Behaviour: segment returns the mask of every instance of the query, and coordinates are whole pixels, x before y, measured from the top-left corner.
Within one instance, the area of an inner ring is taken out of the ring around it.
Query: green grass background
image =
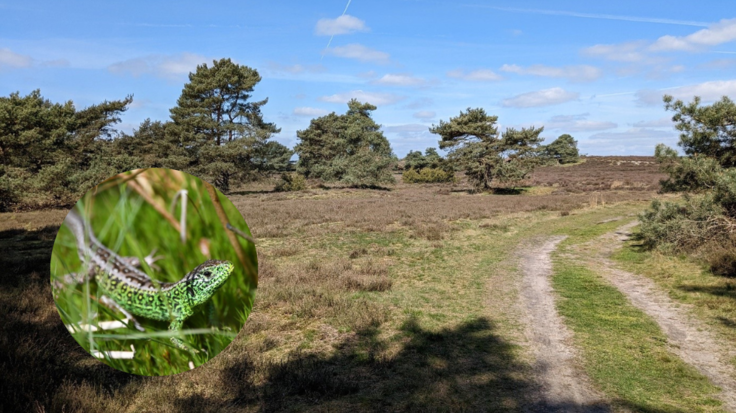
[[[89,216],[93,231],[101,242],[119,255],[143,258],[154,249],[164,258],[155,263],[161,270],[154,270],[144,263],[141,269],[158,282],[176,282],[207,259],[227,260],[236,265],[234,271],[208,302],[198,307],[184,325],[184,341],[201,351],[197,354],[177,349],[169,340],[168,322],[135,317],[147,331],[141,332],[132,327],[94,332],[79,331],[72,334],[77,342],[87,351],[131,351],[131,345],[135,346],[135,357],[131,360],[105,358],[101,361],[119,370],[140,375],[167,375],[190,370],[190,362],[197,367],[221,352],[234,338],[242,327],[251,311],[257,282],[257,259],[254,244],[238,236],[248,267],[243,269],[202,181],[185,173],[182,181],[177,180],[177,173],[162,169],[150,169],[135,178],[148,184],[157,200],[169,210],[177,191],[184,189],[188,191],[186,222],[187,240],[182,244],[179,232],[167,220],[126,183],[101,190],[93,189],[76,204]],[[66,287],[56,293],[55,303],[65,325],[96,324],[100,321],[123,320],[125,316],[98,303],[100,294],[93,279],[88,282]],[[78,255],[75,240],[70,230],[62,225],[54,244],[51,262],[51,278],[59,278],[69,273],[84,271]],[[242,216],[228,199],[218,191],[218,197],[231,225],[249,235],[249,230]],[[179,199],[172,214],[179,220],[182,206]],[[210,257],[204,255],[200,244],[209,242]]]

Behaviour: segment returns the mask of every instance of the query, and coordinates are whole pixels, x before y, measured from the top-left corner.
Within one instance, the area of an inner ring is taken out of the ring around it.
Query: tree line
[[[297,131],[298,144],[292,150],[270,138],[281,131],[275,124],[264,121],[261,109],[269,100],[251,100],[254,87],[262,80],[257,70],[224,59],[197,66],[183,89],[175,107],[170,109],[170,119],[165,121],[146,119],[130,134],[115,130],[114,126],[133,101],[133,97],[100,103],[78,111],[73,102],[53,103],[43,98],[37,89],[24,97],[16,92],[0,99],[0,210],[69,206],[94,185],[119,172],[138,168],[159,167],[181,170],[206,179],[226,193],[234,186],[278,172],[296,171],[285,176],[280,189],[304,188],[303,179],[316,179],[359,187],[370,187],[394,183],[393,173],[399,162],[388,141],[371,115],[377,106],[352,99],[344,115],[333,113],[313,119],[306,129]],[[501,135],[496,128],[497,117],[488,115],[483,109],[469,109],[428,129],[439,136],[439,148],[449,150],[443,159],[433,147],[424,152],[411,151],[404,160],[404,181],[409,182],[453,182],[456,171],[464,171],[470,183],[480,190],[487,190],[497,183],[515,182],[527,176],[536,165],[549,162],[566,163],[578,161],[577,142],[569,135],[563,135],[549,145],[541,145],[541,128],[508,129]],[[290,161],[295,153],[299,161],[293,166]]]

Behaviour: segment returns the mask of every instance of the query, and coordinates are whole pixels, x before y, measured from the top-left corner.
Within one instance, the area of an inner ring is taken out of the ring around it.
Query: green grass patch
[[[667,339],[655,322],[628,302],[625,296],[589,269],[556,254],[554,262],[553,286],[561,298],[558,302],[558,310],[575,334],[575,342],[582,352],[585,370],[594,381],[613,401],[614,405],[636,411],[679,412],[709,412],[722,411],[720,401],[714,397],[719,390],[692,367],[686,364],[667,349]]]
[[[696,315],[706,323],[710,325],[729,342],[736,342],[736,279],[712,274],[705,265],[696,262],[692,259],[685,256],[670,256],[654,251],[645,250],[638,241],[630,241],[625,244],[623,248],[615,252],[612,257],[623,269],[648,277],[669,293],[670,297],[678,301],[692,306]]]

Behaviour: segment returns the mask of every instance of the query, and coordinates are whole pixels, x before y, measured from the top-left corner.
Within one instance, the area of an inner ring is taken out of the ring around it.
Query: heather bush
[[[439,168],[424,168],[418,171],[412,168],[405,171],[402,176],[403,183],[438,183],[455,182],[454,173],[443,170]]]
[[[276,186],[275,190],[279,192],[300,191],[307,188],[306,181],[305,177],[297,173],[283,173],[281,176],[281,180]]]

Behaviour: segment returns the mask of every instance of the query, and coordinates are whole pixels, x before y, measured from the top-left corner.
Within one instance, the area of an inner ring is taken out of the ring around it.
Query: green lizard
[[[67,216],[64,223],[72,232],[75,238],[80,259],[89,266],[89,272],[81,279],[77,276],[75,281],[79,282],[93,276],[100,290],[120,307],[135,315],[152,319],[171,322],[168,329],[175,332],[181,329],[185,320],[192,315],[196,306],[206,302],[227,279],[234,267],[229,261],[209,260],[200,265],[186,275],[179,282],[171,283],[154,281],[136,267],[141,263],[137,258],[121,257],[106,247],[98,240],[82,217],[73,209]],[[171,337],[171,341],[180,349],[198,352],[193,349],[189,349],[179,337]]]

